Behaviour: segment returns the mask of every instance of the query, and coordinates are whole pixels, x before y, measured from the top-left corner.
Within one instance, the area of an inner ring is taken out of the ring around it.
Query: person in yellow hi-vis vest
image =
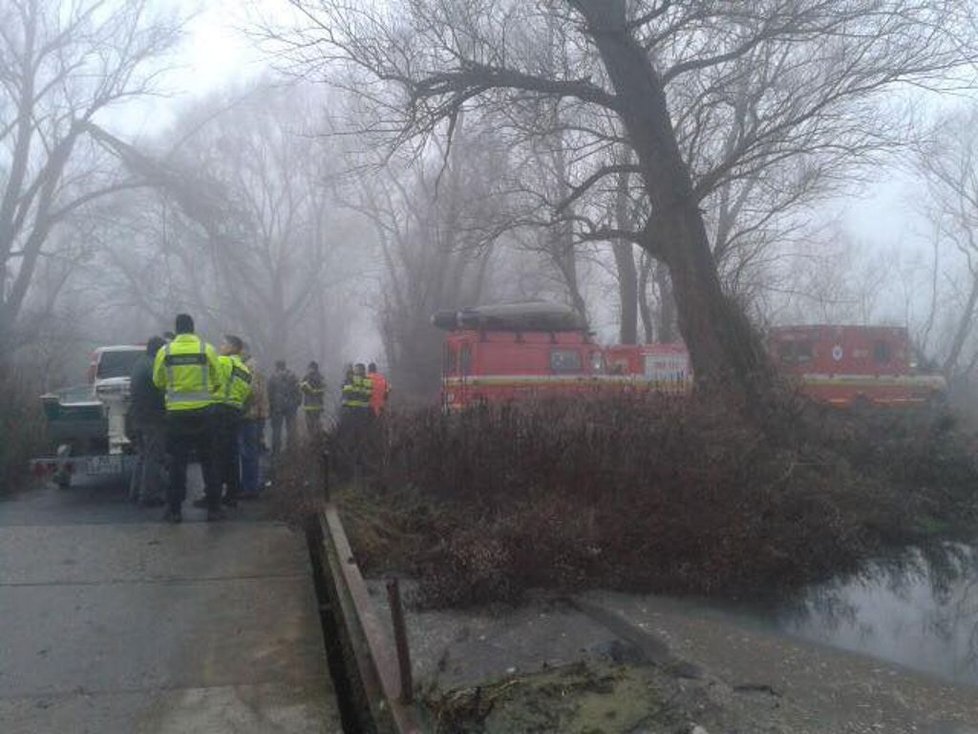
[[[154,360],[153,380],[155,385],[164,392],[166,412],[166,442],[171,461],[165,521],[178,524],[182,519],[182,504],[186,497],[186,482],[187,466],[191,452],[195,452],[201,465],[208,505],[208,522],[223,518],[220,506],[220,487],[213,455],[213,408],[222,385],[222,370],[215,349],[194,333],[193,317],[180,313],[176,318],[174,339],[158,351]]]
[[[219,401],[214,408],[214,459],[216,467],[216,477],[219,487],[224,487],[223,505],[236,507],[241,487],[240,454],[238,444],[238,435],[242,420],[243,409],[252,392],[252,373],[240,357],[245,343],[236,335],[226,335],[221,343],[219,360],[222,370],[222,381],[217,396]],[[193,503],[198,507],[207,507],[210,500],[206,497]]]
[[[326,384],[316,361],[309,362],[308,370],[300,384],[300,389],[302,393],[302,407],[306,422],[307,432],[310,439],[314,439],[319,436],[322,425],[322,417],[324,409],[324,397],[326,389]]]

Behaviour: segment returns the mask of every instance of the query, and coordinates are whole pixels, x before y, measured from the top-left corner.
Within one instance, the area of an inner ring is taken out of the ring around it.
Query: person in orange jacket
[[[377,371],[377,367],[375,363],[370,363],[368,367],[368,378],[371,382],[373,386],[370,403],[370,407],[375,417],[379,417],[386,409],[390,391],[390,384],[385,376]]]

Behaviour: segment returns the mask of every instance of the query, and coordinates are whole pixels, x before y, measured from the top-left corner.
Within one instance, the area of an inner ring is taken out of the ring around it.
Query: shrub
[[[923,540],[938,527],[945,533],[974,528],[976,471],[969,442],[945,417],[888,413],[864,420],[804,403],[792,403],[762,431],[739,417],[740,412],[721,403],[697,398],[622,396],[475,409],[447,415],[433,408],[393,416],[384,424],[371,488],[344,496],[348,529],[362,563],[373,569],[401,568],[420,576],[423,601],[436,606],[516,600],[530,587],[572,590],[594,585],[625,590],[736,596],[773,594],[855,568],[862,559]]]
[[[0,403],[4,406],[0,414],[0,493],[13,489],[27,481],[30,459],[42,453],[46,447],[44,418],[38,398],[40,390],[33,380],[10,369],[0,371]]]

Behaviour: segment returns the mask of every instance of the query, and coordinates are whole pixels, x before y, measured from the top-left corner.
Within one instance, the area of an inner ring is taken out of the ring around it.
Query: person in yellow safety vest
[[[193,318],[187,314],[178,314],[175,323],[175,337],[158,351],[154,359],[153,382],[164,394],[166,413],[166,442],[171,461],[165,521],[178,524],[182,519],[182,505],[186,495],[187,466],[191,452],[195,452],[201,466],[207,499],[208,521],[221,520],[220,497],[220,486],[213,455],[213,410],[216,400],[215,395],[222,387],[222,369],[215,349],[195,334]]]
[[[240,357],[244,347],[243,340],[234,335],[225,335],[220,348],[219,362],[222,372],[221,384],[215,395],[218,401],[214,410],[214,456],[218,486],[224,488],[224,495],[221,501],[225,506],[236,508],[241,488],[240,455],[238,441],[244,406],[251,394],[252,373]],[[205,497],[194,502],[195,507],[206,507],[209,499]]]
[[[364,364],[358,363],[355,367],[352,375],[348,375],[347,380],[342,387],[342,405],[350,414],[368,416],[370,413],[370,406],[373,389],[373,384],[367,376]]]
[[[303,411],[306,421],[307,431],[310,438],[316,437],[321,429],[321,424],[324,407],[324,396],[326,388],[325,380],[320,372],[317,361],[310,361],[307,372],[300,384],[303,401]]]
[[[337,469],[340,476],[350,476],[355,472],[357,467],[364,468],[372,414],[370,407],[373,385],[366,375],[365,365],[358,363],[352,371],[348,371],[342,390],[342,399],[340,421],[338,431],[339,445],[342,449],[339,453]]]

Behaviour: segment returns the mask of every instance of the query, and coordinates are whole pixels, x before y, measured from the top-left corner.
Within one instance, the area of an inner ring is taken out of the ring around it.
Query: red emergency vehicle
[[[582,322],[571,309],[542,301],[475,308],[435,314],[434,324],[449,331],[444,344],[443,373],[443,401],[450,409],[481,402],[498,402],[614,390],[650,390],[683,395],[691,388],[693,376],[688,353],[683,344],[614,345],[604,348],[594,343]],[[783,371],[800,379],[804,392],[818,400],[840,406],[866,405],[911,406],[942,400],[947,389],[943,376],[917,373],[911,366],[909,335],[904,327],[818,325],[777,327],[770,330],[767,344],[773,359]]]
[[[786,373],[797,376],[801,381],[805,392],[816,399],[840,406],[867,405],[894,406],[913,406],[943,400],[947,384],[941,375],[918,373],[912,366],[910,340],[905,327],[813,325],[773,327],[768,334],[768,348],[777,365]]]
[[[657,343],[640,345],[613,345],[604,349],[608,373],[612,376],[626,375],[638,378],[651,388],[661,392],[674,393],[684,393],[691,388],[693,376],[688,352],[682,343]]]
[[[590,390],[604,370],[603,354],[600,347],[593,342],[582,320],[573,310],[560,305],[534,301],[525,303],[503,304],[436,313],[431,321],[438,327],[448,330],[443,349],[443,402],[449,408],[459,408],[476,403],[531,399]]]

